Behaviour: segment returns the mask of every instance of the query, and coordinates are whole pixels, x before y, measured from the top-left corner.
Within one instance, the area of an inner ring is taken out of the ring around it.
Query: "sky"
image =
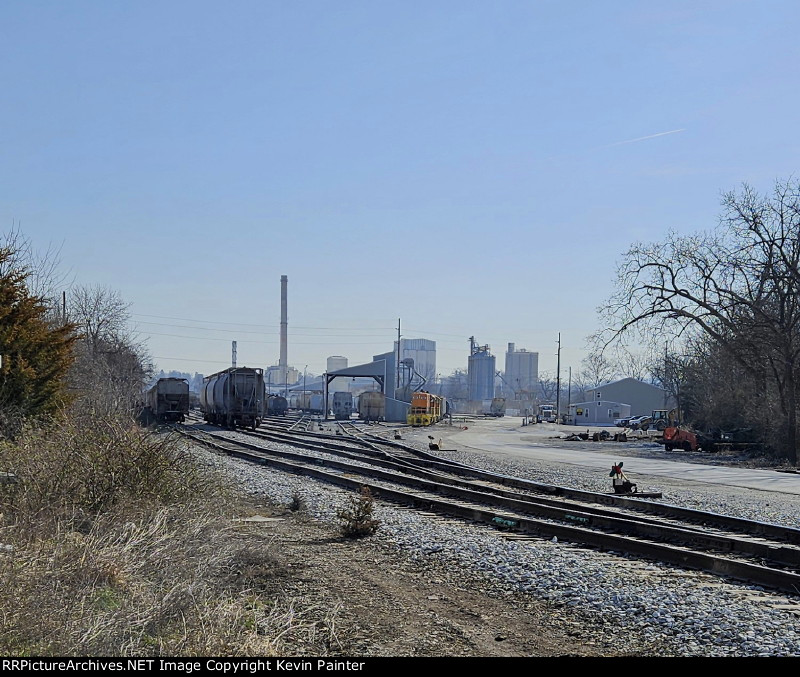
[[[280,275],[289,276],[289,364],[321,374],[328,355],[345,355],[353,366],[392,348],[399,317],[403,337],[437,340],[437,372],[466,367],[470,335],[491,347],[501,369],[507,342],[539,353],[540,371],[555,370],[558,332],[562,339],[562,368],[579,369],[589,335],[609,321],[602,308],[612,290],[615,271],[630,244],[715,227],[722,195],[747,183],[762,192],[797,173],[800,48],[797,37],[800,4],[793,0],[699,2],[402,0],[372,1],[56,1],[7,0],[0,5],[0,147],[0,231],[17,224],[38,248],[59,247],[61,265],[75,284],[108,286],[130,303],[131,329],[144,338],[159,368],[208,374],[230,366],[231,340],[238,340],[238,365],[267,366],[279,360]]]

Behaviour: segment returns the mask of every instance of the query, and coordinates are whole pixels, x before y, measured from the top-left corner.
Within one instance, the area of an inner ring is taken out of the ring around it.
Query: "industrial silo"
[[[468,360],[468,377],[469,397],[470,401],[490,400],[494,397],[495,363],[495,357],[490,354],[488,345],[478,347],[471,338],[471,353]]]

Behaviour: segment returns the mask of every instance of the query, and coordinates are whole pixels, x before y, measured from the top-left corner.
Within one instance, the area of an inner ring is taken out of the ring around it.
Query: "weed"
[[[288,506],[290,511],[295,512],[307,512],[307,505],[305,500],[298,490],[295,490],[292,495],[292,499]]]
[[[359,538],[373,534],[377,530],[379,523],[373,516],[374,499],[368,486],[362,486],[359,496],[349,498],[347,507],[337,510],[337,518],[341,521],[340,530],[343,536],[350,538]]]

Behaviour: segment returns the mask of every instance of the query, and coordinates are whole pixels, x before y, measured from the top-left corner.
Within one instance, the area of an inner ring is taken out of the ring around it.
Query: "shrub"
[[[0,471],[13,472],[20,479],[16,485],[0,485],[0,510],[12,523],[43,526],[46,521],[52,526],[63,521],[73,525],[89,519],[121,502],[152,501],[162,504],[179,502],[204,491],[206,487],[185,445],[175,437],[138,429],[125,419],[107,418],[84,423],[67,420],[52,423],[46,428],[24,431],[18,442],[0,443]]]
[[[344,536],[350,538],[359,538],[373,534],[378,529],[379,523],[373,516],[374,499],[368,486],[362,486],[359,496],[349,498],[347,507],[337,510],[337,518],[341,521],[340,530]]]
[[[298,490],[295,490],[292,495],[292,497],[288,507],[290,511],[295,512],[307,512],[307,505],[305,500]]]

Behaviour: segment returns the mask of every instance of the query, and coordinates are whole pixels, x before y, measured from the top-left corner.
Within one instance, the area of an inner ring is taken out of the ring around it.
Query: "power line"
[[[217,324],[231,326],[247,326],[254,327],[273,328],[274,325],[270,324],[241,323],[216,321],[204,319],[200,320],[191,318],[186,318],[136,313],[131,313],[131,316],[140,317],[151,317],[161,319],[168,319],[182,321],[194,322],[204,324]],[[341,327],[322,327],[294,325],[295,328],[306,329],[339,330],[346,330]],[[359,327],[359,329],[374,331],[394,331],[393,327]],[[141,322],[145,324],[159,324],[157,323],[150,323],[143,321]],[[354,328],[346,328],[347,331]]]

